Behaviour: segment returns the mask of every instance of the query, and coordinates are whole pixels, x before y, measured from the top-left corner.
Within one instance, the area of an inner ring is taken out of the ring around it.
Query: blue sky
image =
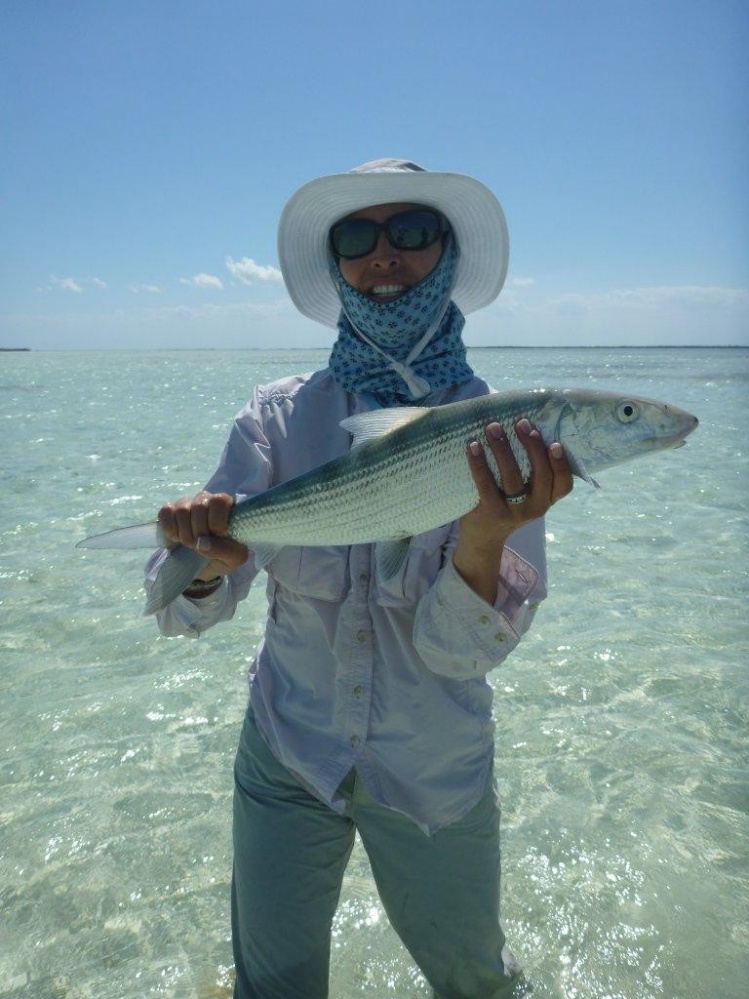
[[[2,0],[0,15],[0,345],[40,349],[325,346],[332,334],[295,313],[280,280],[275,242],[277,219],[286,200],[304,181],[382,156],[406,156],[430,168],[469,173],[490,185],[505,207],[511,233],[511,264],[506,287],[496,304],[468,318],[465,341],[473,345],[749,343],[749,7],[744,0],[383,0],[373,3],[224,0]]]

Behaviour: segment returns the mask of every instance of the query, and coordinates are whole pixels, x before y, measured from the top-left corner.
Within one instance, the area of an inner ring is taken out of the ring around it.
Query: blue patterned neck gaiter
[[[408,405],[440,388],[464,383],[472,378],[473,372],[466,360],[466,352],[461,336],[465,321],[461,312],[450,299],[458,253],[453,239],[449,237],[439,263],[426,278],[392,303],[375,302],[358,292],[341,277],[336,260],[331,260],[331,274],[343,305],[337,326],[339,333],[328,364],[336,382],[352,393],[371,393],[382,406]]]

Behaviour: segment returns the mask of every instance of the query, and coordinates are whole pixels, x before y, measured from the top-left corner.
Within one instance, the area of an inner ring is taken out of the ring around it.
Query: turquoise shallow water
[[[75,541],[100,529],[150,518],[163,500],[198,489],[215,464],[231,420],[255,382],[324,364],[324,352],[0,353],[3,483],[0,498],[0,995],[4,999],[140,999],[145,996],[203,999],[224,994],[230,979],[229,912],[231,767],[246,696],[245,671],[262,628],[265,604],[260,586],[230,624],[194,641],[157,638],[153,622],[141,617],[141,554],[76,551]],[[747,720],[747,447],[749,350],[471,350],[472,365],[499,389],[543,384],[613,388],[670,401],[696,413],[702,422],[686,447],[601,473],[601,495],[582,485],[548,517],[551,594],[517,653],[491,677],[496,691],[497,763],[503,798],[504,919],[510,941],[536,986],[537,999],[743,999],[749,975]],[[331,999],[428,997],[428,990],[385,921],[362,850],[356,850],[348,872],[334,935]]]

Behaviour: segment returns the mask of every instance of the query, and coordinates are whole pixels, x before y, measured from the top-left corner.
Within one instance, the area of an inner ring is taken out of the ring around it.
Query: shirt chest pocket
[[[267,566],[268,571],[273,580],[281,587],[299,596],[333,602],[342,601],[349,587],[348,555],[349,549],[345,547],[309,547],[287,546],[282,549]]]

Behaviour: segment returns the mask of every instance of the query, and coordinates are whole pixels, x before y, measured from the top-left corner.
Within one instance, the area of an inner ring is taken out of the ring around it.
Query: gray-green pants
[[[235,999],[326,999],[328,992],[331,928],[346,867],[357,829],[368,856],[382,902],[393,927],[440,999],[503,999],[523,993],[518,967],[506,947],[499,920],[500,857],[498,801],[492,778],[481,801],[463,818],[428,837],[408,818],[373,801],[353,771],[340,788],[347,804],[345,815],[338,814],[310,794],[275,758],[258,732],[251,709],[246,716],[236,761],[233,835],[235,852],[232,903],[233,940],[236,970]]]

